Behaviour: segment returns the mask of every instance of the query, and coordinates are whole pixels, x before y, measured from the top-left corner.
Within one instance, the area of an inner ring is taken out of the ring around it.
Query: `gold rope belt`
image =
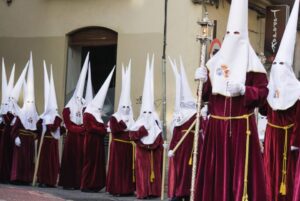
[[[283,156],[282,167],[282,178],[280,188],[280,194],[285,195],[286,195],[286,185],[287,163],[287,159],[288,141],[288,129],[292,128],[294,125],[295,124],[291,124],[284,126],[280,126],[273,124],[269,122],[266,123],[271,127],[279,129],[283,129],[285,133],[284,148]]]
[[[33,132],[21,129],[19,131],[19,135],[28,136],[35,137],[35,133],[33,133]]]
[[[246,127],[246,137],[247,135],[246,142],[246,154],[245,159],[244,176],[244,184],[242,201],[248,201],[248,194],[247,190],[248,178],[248,172],[249,154],[249,148],[251,131],[250,130],[250,126],[249,117],[253,115],[255,113],[250,113],[252,114],[246,114],[239,116],[223,116],[211,115],[212,118],[220,120],[234,120],[245,119],[246,121],[247,126]]]
[[[44,136],[45,139],[54,139],[54,137],[52,136]]]
[[[188,162],[188,165],[191,166],[192,164],[193,159],[192,161],[193,155],[193,148],[190,155],[190,158]],[[183,133],[185,133],[189,130],[185,129],[187,130],[182,130]],[[194,133],[196,132],[192,130],[190,132]]]
[[[154,150],[151,150],[151,156],[150,163],[151,167],[150,182],[153,183],[155,178],[154,167],[153,151]]]
[[[132,146],[132,150],[133,148],[132,155],[132,177],[134,183],[135,181],[135,160],[136,146],[135,142],[126,140],[123,140],[115,138],[113,140],[117,142],[125,143],[133,145]]]

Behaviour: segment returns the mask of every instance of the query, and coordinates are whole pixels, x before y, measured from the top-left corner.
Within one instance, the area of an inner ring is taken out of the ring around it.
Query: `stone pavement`
[[[104,190],[98,193],[84,193],[78,190],[64,190],[61,188],[43,188],[27,186],[23,186],[9,185],[0,184],[0,201],[134,201],[138,200],[134,196],[128,197],[114,197],[104,192]],[[147,199],[156,201],[161,199]],[[169,199],[164,199],[166,201]]]

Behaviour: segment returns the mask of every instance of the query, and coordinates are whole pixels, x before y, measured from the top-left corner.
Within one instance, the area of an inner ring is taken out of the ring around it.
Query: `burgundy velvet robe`
[[[7,115],[3,115],[4,126],[0,142],[0,182],[2,182],[6,183],[10,181],[11,169],[12,163],[12,159],[14,142],[11,136],[11,132],[12,126],[10,125],[14,117],[15,116],[10,113],[5,114]]]
[[[62,121],[60,117],[56,117],[53,123],[53,124],[46,125],[47,129],[44,135],[44,137],[39,160],[39,165],[37,175],[37,182],[41,184],[45,184],[48,186],[52,186],[52,187],[56,186],[59,170],[60,166],[59,161],[59,155],[58,140],[54,138],[51,134],[51,132],[55,132],[60,126]],[[37,124],[38,124],[39,130],[39,143],[42,133],[42,120],[39,120]]]
[[[137,145],[136,150],[136,195],[138,199],[150,197],[159,197],[161,194],[161,182],[162,166],[163,148],[162,143],[163,145],[163,139],[160,133],[154,143],[150,145],[146,145],[141,142],[141,138],[149,134],[143,125],[138,131],[130,131],[130,138],[135,141]],[[153,182],[150,181],[151,169],[151,150],[153,153],[153,168],[155,177]]]
[[[3,121],[0,125],[0,148],[1,146],[1,142],[3,133],[5,126],[4,119]],[[0,153],[0,174],[1,172],[1,166],[2,168],[1,162],[2,152],[1,152]],[[1,176],[0,178],[0,182],[4,182],[2,181],[1,180]],[[0,150],[1,151],[1,149]]]
[[[34,158],[35,152],[35,140],[37,136],[37,131],[35,131],[25,130],[23,125],[19,118],[17,117],[16,121],[12,129],[11,134],[13,142],[14,142],[16,137],[19,137],[21,141],[21,146],[19,147],[14,144],[13,151],[13,156],[11,174],[11,181],[18,182],[31,183],[33,179],[34,168],[35,164]],[[22,132],[26,132],[25,134]]]
[[[290,147],[291,145],[291,135],[294,127],[288,128],[287,162],[287,166],[286,195],[280,195],[280,187],[282,179],[282,168],[284,148],[285,136],[285,130],[283,129],[275,128],[269,125],[267,125],[265,136],[264,145],[264,166],[266,177],[267,197],[267,201],[292,201],[293,189],[295,170],[297,158],[297,151],[291,151]],[[267,116],[268,122],[275,125],[280,126],[286,126],[295,123],[295,115],[297,106],[300,102],[298,101],[291,107],[286,110],[282,111],[278,110],[274,112],[269,105],[264,106],[265,111],[261,110],[262,114]]]
[[[88,113],[84,113],[83,120],[86,131],[84,145],[84,162],[82,174],[81,186],[81,190],[98,191],[105,187],[106,178],[105,159],[104,138],[107,133],[105,125],[102,123],[97,122],[93,115]]]
[[[296,120],[293,131],[292,138],[292,145],[296,147],[300,148],[300,104],[297,104],[296,114],[295,118]],[[300,156],[298,156],[298,159],[296,171],[294,178],[295,178],[294,185],[293,197],[293,201],[300,201]],[[298,152],[299,155],[299,149],[297,152]]]
[[[106,191],[114,195],[118,194],[123,195],[133,194],[135,190],[135,181],[132,179],[136,177],[133,174],[133,153],[133,145],[129,143],[115,141],[115,139],[123,140],[129,142],[130,140],[129,135],[129,131],[124,131],[127,127],[123,121],[118,122],[115,117],[112,116],[109,121],[112,137],[110,148],[110,152],[108,169],[106,183]]]
[[[168,191],[168,196],[169,198],[190,196],[191,181],[192,169],[192,158],[194,134],[195,130],[195,125],[194,127],[177,150],[173,157],[169,158]],[[185,133],[196,119],[196,115],[195,115],[182,125],[174,128],[173,135],[171,140],[169,150],[173,150]],[[199,135],[199,141],[198,154],[202,153],[201,152],[202,144],[202,136]]]
[[[246,119],[232,120],[220,120],[210,117],[208,123],[203,145],[203,149],[200,158],[197,172],[195,197],[197,201],[242,201],[244,182],[244,173],[246,146]],[[262,106],[265,102],[268,92],[267,85],[268,83],[266,74],[249,72],[251,73],[247,73],[245,85],[246,85],[245,95],[231,98],[227,98],[221,95],[211,93],[211,84],[209,79],[205,84],[203,91],[203,99],[209,102],[209,110],[211,115],[224,116],[237,116],[254,113],[254,107]],[[249,118],[251,132],[249,148],[248,181],[248,196],[249,201],[266,201],[266,191],[263,167],[263,162],[259,142],[255,118],[255,114]],[[232,102],[232,107],[229,106]]]
[[[65,139],[62,159],[60,172],[59,185],[65,188],[70,188],[79,189],[80,187],[82,170],[83,166],[83,151],[84,137],[85,129],[83,125],[78,125],[74,123],[70,120],[70,109],[66,107],[63,111],[63,118],[67,131],[67,135]]]

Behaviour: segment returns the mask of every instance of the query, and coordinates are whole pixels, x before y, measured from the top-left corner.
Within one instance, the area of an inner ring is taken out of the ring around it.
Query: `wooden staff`
[[[190,132],[194,127],[196,123],[196,118],[185,133],[180,140],[173,149],[174,150],[169,150],[172,151],[172,152],[174,155],[176,151],[181,145],[186,138]]]
[[[167,18],[168,4],[168,0],[165,0],[164,3],[164,27],[163,42],[163,46],[162,65],[162,71],[163,91],[163,106],[162,110],[163,118],[163,132],[164,144],[165,146],[167,144],[167,138],[166,119],[166,57],[167,37]],[[166,161],[166,149],[164,145],[164,147],[163,152],[163,162],[162,173],[161,192],[161,200],[164,200],[164,189],[165,181]]]
[[[35,165],[34,173],[33,178],[32,186],[35,186],[37,178],[37,174],[38,170],[40,157],[42,145],[43,145],[44,138],[47,128],[47,126],[44,131],[44,124],[43,126],[42,133],[40,142],[38,152],[37,159]]]
[[[190,201],[194,201],[195,199],[195,186],[196,174],[198,154],[198,147],[200,124],[200,109],[201,109],[202,93],[203,83],[200,79],[198,86],[197,108],[196,123],[195,131],[194,135],[193,154],[192,175],[191,184],[191,194]],[[206,47],[206,43],[204,42],[202,43],[201,54],[201,62],[200,66],[203,67],[205,67]]]
[[[112,139],[112,133],[109,133],[109,137],[108,150],[108,154],[106,168],[106,174],[108,171],[110,157],[110,150]]]
[[[166,159],[166,147],[164,146],[163,151],[163,163],[162,176],[161,191],[161,200],[164,200],[164,191],[165,179],[165,175]],[[164,140],[164,145],[165,145],[168,143],[166,142],[168,141]]]

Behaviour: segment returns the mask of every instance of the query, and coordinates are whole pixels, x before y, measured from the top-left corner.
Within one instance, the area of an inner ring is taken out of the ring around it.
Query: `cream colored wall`
[[[297,55],[300,55],[300,34],[298,30],[297,35],[297,40],[295,49],[294,58],[294,70],[297,78],[300,78],[300,57]]]
[[[53,66],[53,70],[57,96],[59,105],[61,110],[63,104],[64,98],[65,74],[65,59],[66,55],[65,46],[65,37],[45,37],[23,38],[0,37],[0,56],[5,58],[7,74],[9,74],[13,63],[17,64],[16,65],[16,70],[15,81],[17,80],[22,70],[26,63],[29,58],[30,51],[34,52],[33,53],[34,74],[35,80],[35,92],[36,102],[37,108],[39,113],[43,112],[44,98],[43,89],[44,85],[43,80],[43,60],[46,60],[48,69],[48,73],[50,77],[50,64],[54,65]]]
[[[160,0],[72,0],[20,0],[13,2],[9,8],[4,2],[0,2],[0,56],[4,56],[9,63],[17,62],[19,73],[25,62],[31,49],[34,53],[34,57],[36,84],[36,90],[39,109],[43,106],[42,59],[46,59],[48,63],[53,63],[60,108],[63,108],[65,89],[66,60],[67,56],[66,34],[76,29],[88,26],[98,26],[110,28],[118,33],[117,65],[132,59],[132,100],[136,116],[140,106],[136,100],[142,93],[145,64],[147,53],[155,53],[155,90],[157,110],[160,114],[162,104],[161,99],[162,90],[161,67],[161,60],[163,40],[163,19],[164,1]],[[169,4],[168,14],[167,55],[177,59],[182,55],[192,90],[196,92],[196,84],[193,80],[194,70],[199,64],[200,44],[195,40],[200,27],[197,22],[202,16],[202,6],[193,4],[190,0],[171,0]],[[226,2],[224,8],[221,4],[219,9],[208,7],[210,18],[218,20],[218,38],[221,39],[225,31],[229,7]],[[167,116],[169,121],[172,115],[174,98],[174,77],[168,62],[167,65]],[[256,21],[256,14],[250,10],[250,29],[259,32],[264,28],[264,21]],[[259,39],[259,34],[250,33],[251,41],[261,41],[253,43],[255,48],[262,49],[263,40]],[[121,69],[117,67],[116,92],[116,106],[118,102],[120,91],[120,75]]]

